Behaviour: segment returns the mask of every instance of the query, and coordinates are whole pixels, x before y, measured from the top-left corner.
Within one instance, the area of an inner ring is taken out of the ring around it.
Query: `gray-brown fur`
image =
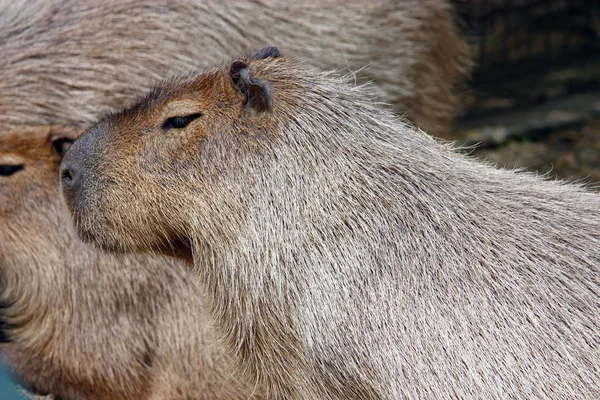
[[[191,243],[189,254],[206,293],[213,317],[241,372],[253,379],[273,398],[321,399],[564,398],[600,399],[600,197],[580,186],[545,179],[528,173],[498,169],[460,154],[374,105],[366,91],[333,74],[314,71],[284,57],[246,61],[251,79],[270,88],[270,111],[257,112],[233,83],[227,66],[181,81],[166,83],[134,108],[104,118],[73,144],[62,163],[63,191],[81,236],[105,248],[142,252],[165,247],[165,243]],[[162,129],[165,118],[203,113],[183,129]]]
[[[227,359],[212,332],[210,316],[206,313],[196,280],[188,270],[178,263],[159,257],[115,256],[100,252],[78,240],[58,194],[58,167],[61,157],[53,147],[61,148],[60,135],[73,136],[73,131],[59,127],[37,127],[0,133],[0,166],[23,165],[23,169],[0,178],[0,326],[7,342],[0,344],[0,351],[26,384],[41,393],[50,393],[60,399],[132,399],[180,399],[247,399],[253,391],[236,383]]]
[[[268,0],[264,1],[178,0],[166,2],[155,0],[34,0],[24,1],[0,0],[0,129],[17,128],[24,124],[35,125],[62,124],[83,126],[92,122],[106,110],[123,108],[132,96],[144,92],[157,80],[169,74],[196,70],[219,63],[239,53],[274,43],[288,54],[299,54],[319,68],[357,71],[359,81],[373,80],[384,99],[423,129],[441,135],[447,134],[458,101],[453,89],[468,71],[468,50],[454,23],[452,9],[447,0],[307,1]]]

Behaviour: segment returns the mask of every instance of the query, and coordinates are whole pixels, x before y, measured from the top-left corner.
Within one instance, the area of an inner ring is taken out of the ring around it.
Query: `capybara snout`
[[[97,231],[110,231],[112,226],[104,217],[91,223],[88,216],[93,207],[99,207],[106,210],[108,214],[114,213],[115,199],[135,199],[136,185],[128,185],[128,190],[116,193],[111,188],[115,182],[122,183],[118,171],[135,169],[138,176],[142,176],[145,172],[135,167],[135,162],[121,163],[119,153],[140,150],[131,146],[137,142],[135,129],[131,129],[131,134],[119,141],[109,144],[113,151],[111,157],[105,157],[109,136],[109,121],[103,121],[92,126],[74,143],[64,157],[60,166],[60,186],[68,209],[72,211],[74,225],[81,239],[85,242],[97,241],[100,248],[116,251],[120,251],[122,247],[120,242],[113,243],[98,236]],[[140,236],[147,240],[151,240],[152,236],[148,234]]]
[[[69,193],[67,204],[71,207],[73,202],[77,202],[79,207],[84,207],[84,205],[80,204],[83,193],[94,179],[90,176],[91,168],[86,168],[87,165],[94,165],[93,157],[98,133],[102,128],[94,126],[84,136],[73,145],[73,149],[65,154],[60,169],[60,180],[63,190]]]

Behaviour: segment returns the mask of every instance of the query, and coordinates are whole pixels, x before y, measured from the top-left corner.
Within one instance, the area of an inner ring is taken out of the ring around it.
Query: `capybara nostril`
[[[81,175],[80,170],[76,167],[71,166],[67,165],[63,167],[62,166],[60,175],[62,183],[65,188],[69,190],[74,190],[80,180]]]

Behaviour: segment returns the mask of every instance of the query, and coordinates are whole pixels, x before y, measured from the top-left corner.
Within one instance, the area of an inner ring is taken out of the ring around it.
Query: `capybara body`
[[[81,237],[107,249],[139,252],[189,244],[188,254],[203,285],[213,317],[237,366],[273,398],[329,399],[425,398],[600,398],[600,257],[600,197],[579,186],[548,180],[527,173],[497,169],[463,155],[373,105],[364,88],[357,87],[331,73],[320,73],[268,50],[193,77],[165,82],[132,108],[103,118],[72,145],[61,166],[63,192]]]
[[[178,0],[166,2],[154,0],[40,0],[26,1],[0,0],[0,129],[17,128],[23,124],[63,124],[84,126],[96,120],[104,111],[123,107],[131,97],[147,90],[154,82],[170,73],[181,73],[213,65],[240,53],[277,41],[287,53],[301,55],[319,68],[356,71],[357,80],[373,80],[383,99],[423,129],[442,136],[447,133],[458,101],[454,93],[455,85],[460,82],[469,69],[468,47],[456,28],[451,5],[446,0],[322,1],[222,1]]]
[[[211,332],[211,321],[204,308],[196,280],[188,270],[177,263],[158,257],[115,256],[101,252],[78,240],[58,194],[58,168],[62,149],[74,132],[62,127],[36,127],[0,133],[0,326],[3,337],[0,352],[24,382],[38,392],[51,394],[60,399],[244,399],[248,399],[252,391],[235,382],[227,361]]]

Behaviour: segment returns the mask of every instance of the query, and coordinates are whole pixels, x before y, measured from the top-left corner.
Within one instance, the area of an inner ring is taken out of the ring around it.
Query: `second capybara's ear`
[[[254,79],[250,76],[250,67],[245,61],[237,60],[232,62],[229,71],[229,76],[235,88],[241,92],[244,96],[244,107],[254,112],[259,113],[271,110],[271,92],[267,84],[260,80]]]

